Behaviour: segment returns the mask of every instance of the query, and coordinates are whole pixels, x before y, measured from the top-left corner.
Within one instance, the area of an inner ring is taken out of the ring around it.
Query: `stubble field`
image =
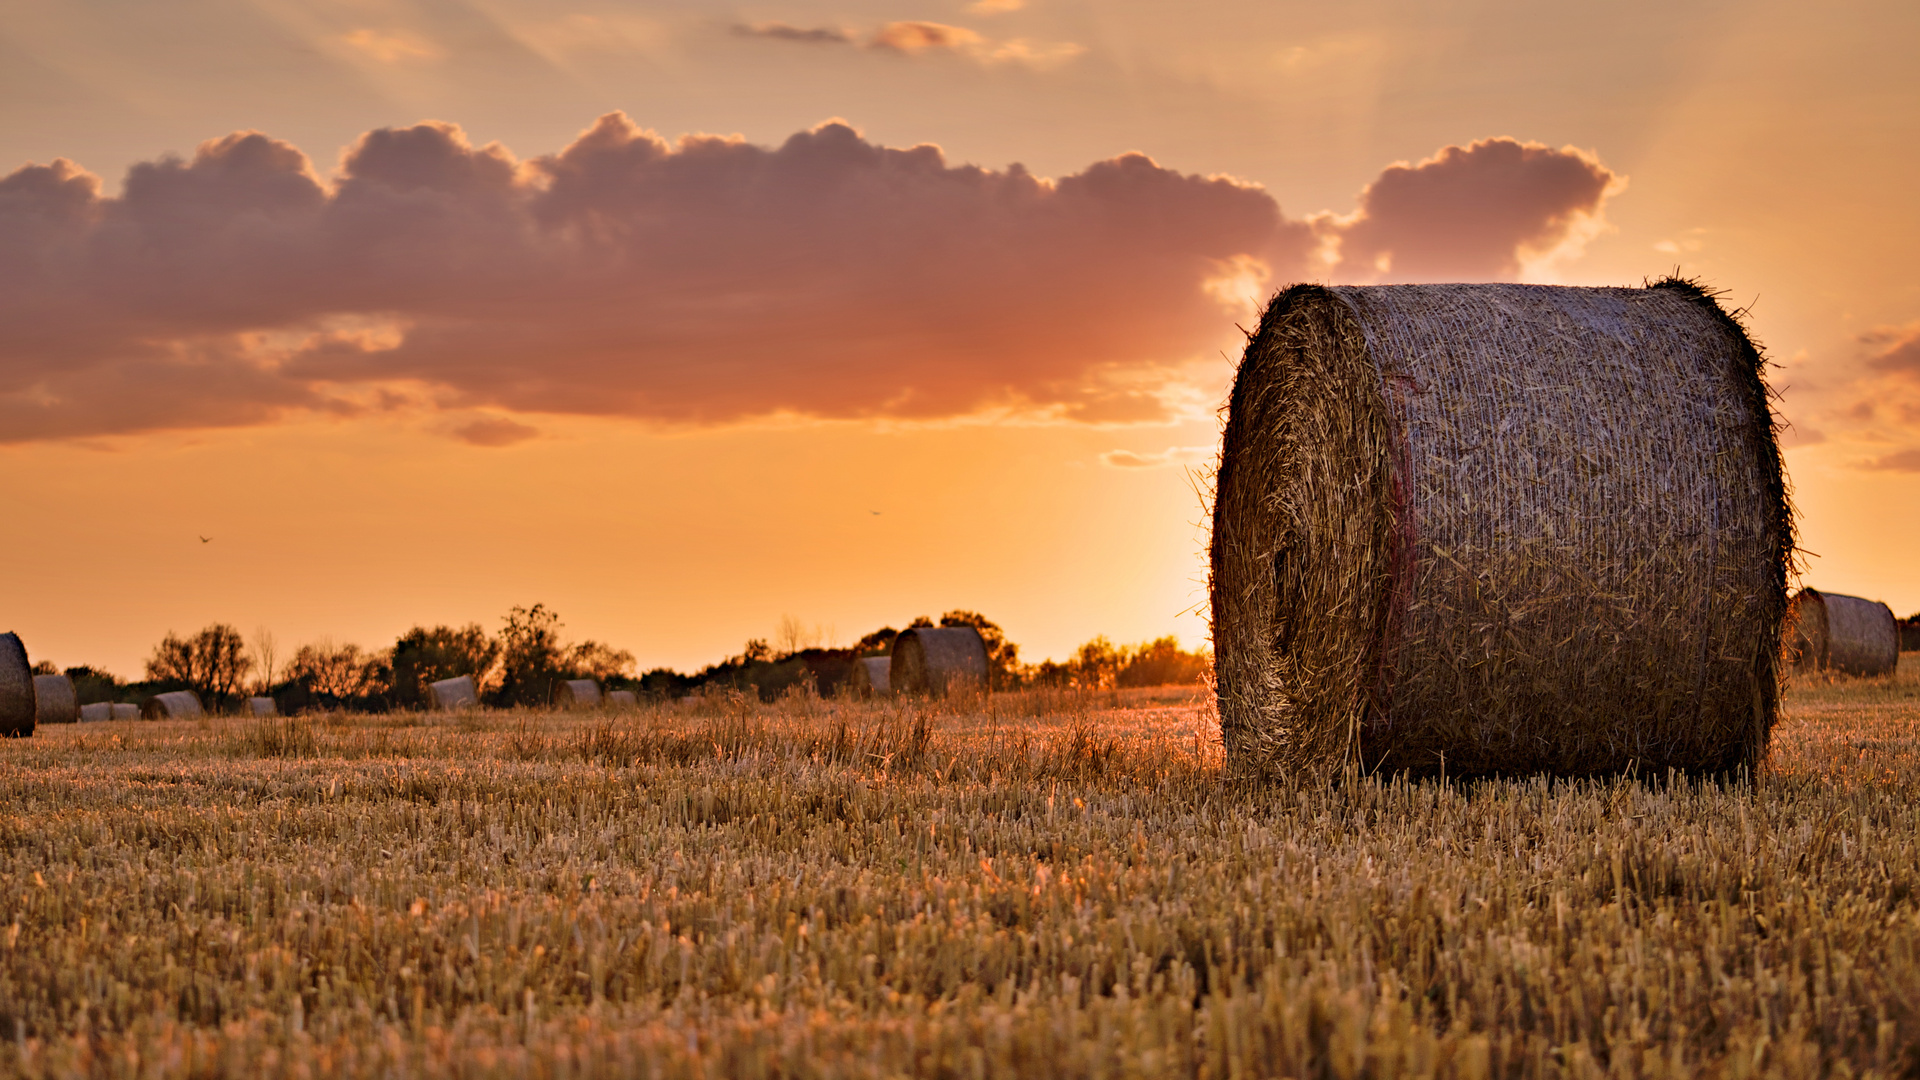
[[[1187,692],[1007,695],[938,707],[726,700],[626,714],[492,714],[104,724],[49,729],[0,751],[0,1071],[36,1076],[1050,1076],[1920,1076],[1920,656],[1907,656],[1900,676],[1794,688],[1765,773],[1725,787],[1660,777],[1580,782],[1413,783],[1363,778],[1262,787],[1225,775],[1208,710]]]

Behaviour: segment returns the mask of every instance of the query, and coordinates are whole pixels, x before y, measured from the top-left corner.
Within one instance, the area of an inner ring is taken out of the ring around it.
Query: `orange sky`
[[[483,621],[535,600],[560,610],[568,633],[630,648],[643,666],[699,667],[793,615],[849,639],[878,625],[967,606],[999,620],[1031,659],[1062,655],[1091,635],[1203,641],[1201,511],[1186,469],[1208,458],[1246,299],[1293,280],[1527,280],[1612,285],[1681,268],[1730,291],[1777,362],[1810,584],[1920,608],[1920,325],[1913,182],[1920,137],[1913,5],[1629,4],[1600,9],[1528,4],[773,3],[699,4],[197,0],[157,5],[0,3],[0,471],[14,479],[14,572],[0,586],[0,626],[20,631],[35,657],[134,674],[159,635],[222,620],[296,644],[324,637],[378,647],[414,623]]]

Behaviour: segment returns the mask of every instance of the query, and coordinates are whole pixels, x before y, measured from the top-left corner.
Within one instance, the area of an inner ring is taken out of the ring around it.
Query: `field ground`
[[[1355,780],[1257,787],[1225,776],[1207,709],[1183,689],[1121,695],[1012,695],[941,709],[717,700],[620,716],[506,713],[56,727],[0,748],[0,1072],[38,1076],[887,1076],[1208,1077],[1920,1075],[1920,654],[1897,677],[1794,688],[1767,768],[1755,783],[1718,786],[1666,779],[1450,784]]]

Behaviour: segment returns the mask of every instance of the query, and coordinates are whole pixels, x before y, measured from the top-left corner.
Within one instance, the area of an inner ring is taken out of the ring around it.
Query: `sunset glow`
[[[193,0],[157,11],[100,4],[8,5],[0,59],[0,464],[11,481],[13,556],[0,616],[43,659],[136,676],[155,640],[213,622],[382,647],[415,623],[495,623],[511,605],[545,602],[575,635],[631,649],[641,666],[700,667],[794,616],[844,639],[959,607],[992,616],[1033,661],[1097,636],[1205,643],[1203,493],[1232,362],[1263,300],[1290,282],[1514,281],[1628,285],[1675,270],[1725,290],[1772,356],[1809,584],[1920,609],[1920,283],[1911,177],[1920,161],[1920,76],[1909,54],[1920,16],[1909,3],[1810,14],[1802,5],[1623,4],[1601,13],[1515,4],[1185,5],[944,0],[933,7],[483,2],[449,5]]]

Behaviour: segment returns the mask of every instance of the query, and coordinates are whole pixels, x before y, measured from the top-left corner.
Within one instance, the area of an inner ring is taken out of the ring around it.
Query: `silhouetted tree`
[[[393,692],[397,703],[411,708],[424,703],[428,683],[469,674],[481,689],[485,689],[500,654],[500,645],[489,637],[479,624],[471,623],[458,629],[442,625],[431,628],[415,627],[397,639],[392,652]]]
[[[541,705],[551,701],[555,685],[564,673],[559,632],[561,625],[558,614],[537,603],[531,608],[515,606],[503,620],[505,624],[500,635],[501,684],[496,696],[502,704]]]
[[[211,705],[231,698],[253,665],[246,653],[244,639],[231,625],[215,623],[189,638],[182,638],[169,631],[145,663],[149,681],[171,683],[195,690]]]
[[[574,678],[591,678],[603,684],[626,677],[634,668],[635,658],[630,652],[590,640],[567,647],[563,665],[567,674]]]
[[[365,705],[385,695],[390,686],[391,670],[384,655],[365,650],[353,643],[337,645],[323,639],[320,643],[300,646],[287,665],[289,681],[299,685],[310,697],[329,705]]]
[[[124,681],[107,672],[83,665],[66,668],[64,672],[73,682],[78,704],[90,704],[123,700],[126,690]]]

